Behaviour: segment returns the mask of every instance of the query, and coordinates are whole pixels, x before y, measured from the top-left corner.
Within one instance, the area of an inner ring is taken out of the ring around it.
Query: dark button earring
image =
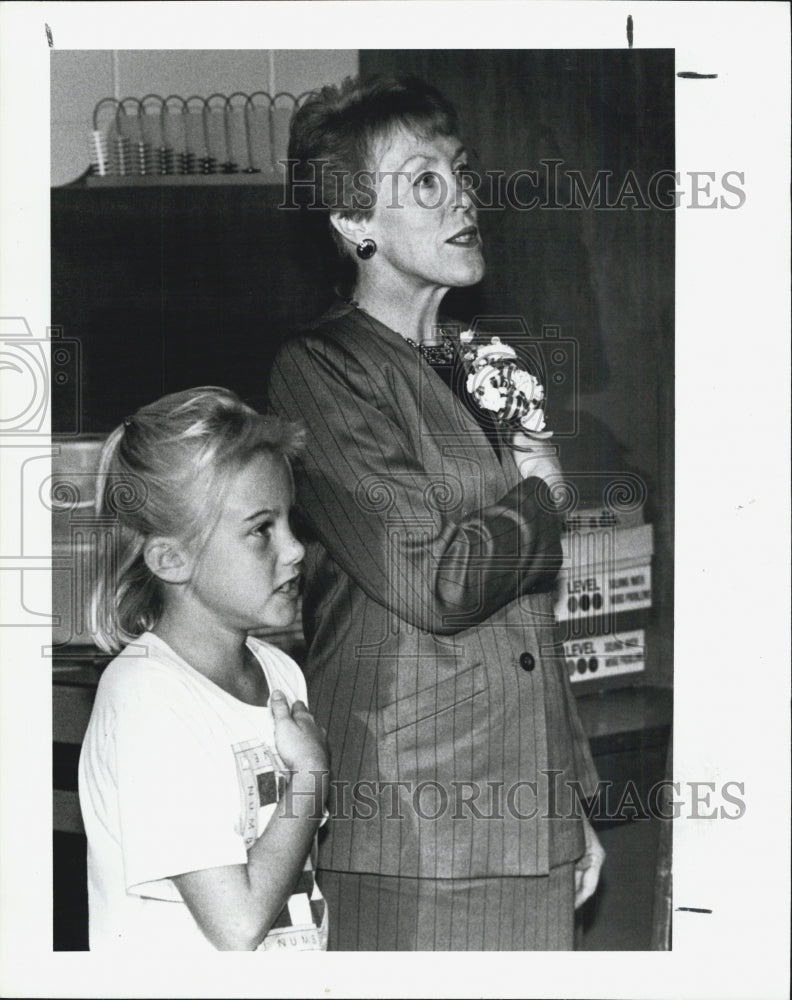
[[[372,238],[365,238],[356,246],[356,252],[359,258],[365,260],[371,259],[377,250],[377,244]]]

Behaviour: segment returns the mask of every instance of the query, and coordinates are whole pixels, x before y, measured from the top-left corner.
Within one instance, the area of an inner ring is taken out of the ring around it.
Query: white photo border
[[[2,681],[0,748],[2,811],[0,994],[30,996],[295,996],[777,997],[788,996],[789,922],[789,368],[789,8],[783,3],[556,2],[412,0],[346,3],[10,3],[0,6],[0,208],[2,224],[2,316],[24,316],[36,337],[49,327],[49,28],[54,46],[67,49],[242,48],[259,39],[262,48],[543,48],[623,48],[630,15],[635,47],[676,49],[676,70],[718,75],[713,79],[676,78],[677,170],[744,173],[745,204],[737,211],[678,209],[676,273],[676,487],[675,776],[684,781],[743,781],[746,812],[740,820],[680,820],[674,828],[674,904],[712,909],[712,914],[676,911],[670,953],[509,954],[492,961],[479,954],[397,956],[388,954],[269,956],[219,955],[199,964],[106,964],[88,954],[51,952],[51,671],[40,655],[40,637],[10,627],[0,633]],[[18,517],[18,460],[30,442],[5,439],[1,451],[4,515]],[[0,573],[1,601],[16,601],[5,573]],[[42,510],[40,544],[48,551],[50,523]]]

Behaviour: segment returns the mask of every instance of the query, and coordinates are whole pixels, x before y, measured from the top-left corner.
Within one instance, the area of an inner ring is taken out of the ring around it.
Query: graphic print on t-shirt
[[[236,762],[242,797],[242,812],[239,829],[248,851],[264,829],[274,806],[282,796],[285,788],[287,771],[277,752],[260,740],[254,739],[234,744],[232,748]],[[260,817],[259,810],[270,807],[264,817]]]
[[[264,830],[285,790],[288,771],[276,751],[262,741],[254,739],[232,745],[241,789],[242,805],[239,827],[248,851]],[[326,947],[327,929],[326,904],[316,884],[310,858],[306,862],[289,899],[273,923],[267,936],[260,946],[262,950],[286,949],[293,948],[302,950]]]

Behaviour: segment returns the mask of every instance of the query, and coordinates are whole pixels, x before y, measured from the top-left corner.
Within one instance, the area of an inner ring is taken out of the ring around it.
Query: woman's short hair
[[[288,461],[299,453],[304,435],[303,429],[272,416],[262,416],[225,388],[199,387],[168,395],[129,416],[110,434],[103,447],[99,463],[96,506],[96,516],[111,518],[115,526],[113,552],[96,553],[98,574],[91,601],[91,630],[98,646],[113,653],[156,624],[162,612],[162,587],[145,562],[144,550],[147,539],[154,536],[177,537],[189,544],[199,544],[210,532],[220,512],[230,474],[240,470],[253,455],[264,452]]]
[[[401,127],[427,137],[438,135],[450,136],[459,135],[458,117],[454,106],[434,87],[415,77],[393,78],[374,77],[366,80],[347,78],[340,86],[327,86],[313,93],[298,110],[292,120],[288,152],[293,203],[328,212],[339,211],[357,218],[369,213],[373,207],[370,187],[354,183],[364,171],[373,169],[375,145]]]

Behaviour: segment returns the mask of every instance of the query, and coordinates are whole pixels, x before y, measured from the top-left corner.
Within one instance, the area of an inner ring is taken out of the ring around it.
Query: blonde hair
[[[174,536],[191,543],[207,536],[221,510],[228,474],[241,468],[253,455],[263,452],[291,461],[303,446],[304,430],[277,417],[260,415],[226,388],[200,387],[168,395],[137,411],[110,434],[103,447],[99,463],[96,503],[96,516],[112,518],[116,536],[113,553],[99,553],[97,581],[93,591],[90,612],[92,634],[99,648],[113,653],[156,625],[163,609],[162,586],[144,560],[145,541],[154,536]]]

